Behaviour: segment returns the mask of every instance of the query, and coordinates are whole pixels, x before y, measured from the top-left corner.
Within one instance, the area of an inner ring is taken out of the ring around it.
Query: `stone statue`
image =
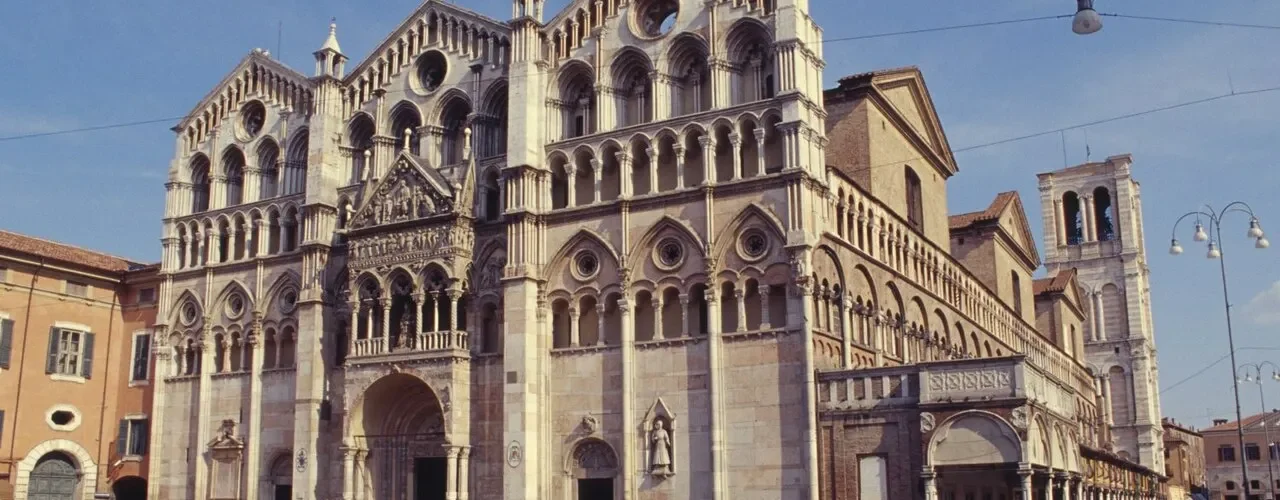
[[[654,421],[650,439],[653,454],[650,471],[653,475],[664,476],[671,474],[672,455],[670,434],[665,430],[663,421],[659,419]]]

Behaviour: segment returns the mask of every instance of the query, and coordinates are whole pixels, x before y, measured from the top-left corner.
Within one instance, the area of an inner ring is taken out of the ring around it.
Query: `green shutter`
[[[81,376],[87,379],[91,378],[94,346],[94,334],[86,332],[82,334],[83,338],[82,347],[82,365]]]
[[[126,456],[128,440],[129,422],[128,420],[122,419],[119,424],[119,431],[117,441],[117,456]]]
[[[8,319],[0,319],[0,369],[6,369],[10,368],[11,353],[12,347],[12,333],[14,322]]]
[[[46,369],[46,373],[52,374],[57,372],[58,364],[59,329],[54,327],[50,327],[48,357]]]

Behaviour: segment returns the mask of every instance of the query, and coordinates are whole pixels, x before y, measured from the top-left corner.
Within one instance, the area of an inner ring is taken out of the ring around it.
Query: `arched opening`
[[[468,118],[472,110],[470,103],[461,97],[453,96],[448,101],[441,109],[439,124],[442,128],[441,149],[441,159],[442,165],[453,165],[464,161],[464,149],[468,147],[465,131],[468,125]]]
[[[745,330],[745,325],[740,325],[739,321],[739,305],[736,295],[736,287],[734,282],[723,282],[720,287],[720,292],[721,316],[720,321],[722,332],[732,332]]]
[[[772,40],[766,28],[758,22],[742,21],[731,27],[725,39],[732,68],[733,88],[733,104],[740,104],[774,97],[775,91],[775,61],[771,50]]]
[[[398,271],[391,277],[390,282],[391,301],[389,326],[391,331],[388,339],[391,350],[407,349],[415,339],[419,326],[416,319],[416,306],[411,295],[415,292],[412,278],[406,272]]]
[[[551,175],[551,199],[552,209],[559,209],[568,207],[572,194],[569,188],[569,182],[575,175],[567,158],[562,155],[558,154],[549,160],[549,167]]]
[[[737,134],[740,139],[740,146],[737,152],[739,156],[738,161],[740,166],[739,175],[744,178],[748,178],[763,175],[764,171],[763,162],[760,153],[761,146],[764,136],[760,135],[758,141],[756,132],[758,127],[755,121],[751,119],[745,119],[738,126]],[[763,128],[759,132],[763,135]]]
[[[662,338],[679,338],[687,335],[687,327],[685,323],[684,302],[681,298],[679,289],[672,287],[667,287],[662,291],[660,308],[661,322],[657,324]]]
[[[722,124],[714,128],[714,152],[715,178],[715,182],[726,182],[736,178],[735,165],[735,145],[731,138],[732,133],[728,125]]]
[[[368,450],[367,458],[356,467],[368,479],[363,483],[366,490],[357,496],[363,498],[402,498],[430,500],[444,500],[447,482],[446,435],[444,431],[443,407],[435,392],[422,380],[410,374],[395,373],[376,380],[361,396],[348,422],[356,441],[364,443]]]
[[[569,303],[566,299],[561,298],[556,300],[552,303],[552,324],[553,348],[564,348],[571,347],[571,329],[573,326],[573,320],[570,308]]]
[[[710,72],[707,63],[709,59],[706,43],[694,36],[682,33],[672,44],[668,55],[670,74],[675,76],[675,86],[671,104],[671,116],[679,116],[709,110],[712,105]]]
[[[286,194],[296,194],[305,192],[308,163],[309,147],[308,131],[304,129],[297,132],[290,143],[284,169],[283,181],[284,187],[282,191]]]
[[[601,174],[596,171],[601,165],[595,161],[593,153],[587,147],[575,151],[573,159],[574,174],[573,181],[573,197],[575,206],[589,205],[598,200],[598,192],[595,179]]]
[[[706,293],[708,293],[708,287],[701,283],[691,286],[689,293],[689,300],[687,313],[691,321],[696,322],[688,327],[692,329],[696,327],[696,331],[689,332],[691,336],[695,334],[704,335],[709,334],[709,308],[706,299]]]
[[[366,275],[356,282],[359,300],[358,307],[357,324],[354,329],[356,333],[356,350],[355,355],[372,354],[376,352],[375,346],[383,336],[382,327],[383,322],[382,317],[384,313],[381,303],[383,292],[379,283],[373,277]]]
[[[501,311],[496,303],[491,302],[483,305],[481,310],[480,323],[481,341],[480,352],[485,353],[496,353],[500,352],[501,339],[500,337]]]
[[[579,500],[613,500],[615,496],[615,484],[618,473],[618,460],[615,452],[606,442],[592,437],[579,442],[573,447],[569,459],[569,469],[575,480],[573,487],[576,492],[575,498]]]
[[[263,365],[264,369],[271,369],[278,368],[279,352],[278,348],[280,335],[276,329],[272,327],[265,328],[265,336],[263,346]]]
[[[657,321],[656,311],[657,313],[656,302],[652,294],[646,290],[641,290],[636,294],[634,314],[634,331],[636,341],[645,341],[654,340],[656,336],[655,328]]]
[[[219,333],[214,335],[214,373],[223,373],[226,369],[226,353],[229,347],[228,339],[223,334]]]
[[[653,171],[655,160],[651,155],[662,156],[656,149],[650,148],[648,143],[642,139],[637,138],[629,145],[631,161],[631,186],[633,195],[642,195],[654,192],[654,179],[661,183],[662,179],[653,176]],[[670,170],[670,176],[674,177],[674,164]],[[659,148],[661,148],[661,139],[659,139]],[[669,142],[671,138],[665,138]]]
[[[701,145],[706,135],[702,129],[689,129],[683,139],[684,153],[684,187],[692,187],[701,185],[707,177],[708,173],[707,166],[709,160],[706,156],[706,149]]]
[[[508,104],[508,88],[505,80],[494,84],[483,104],[483,118],[479,132],[480,142],[479,148],[480,152],[479,156],[483,158],[505,155],[507,146],[506,142],[508,122],[507,110]]]
[[[1098,187],[1093,191],[1094,214],[1094,218],[1096,230],[1096,236],[1098,241],[1109,241],[1113,239],[1115,235],[1114,226],[1114,215],[1110,193],[1105,187]]]
[[[394,149],[397,154],[406,147],[406,141],[410,153],[416,155],[420,154],[419,135],[419,129],[422,124],[422,120],[417,110],[413,105],[406,102],[402,102],[392,109],[390,116],[391,126],[389,132],[392,136],[394,143]]]
[[[646,123],[652,121],[652,97],[653,85],[649,76],[652,70],[652,66],[646,55],[636,49],[625,50],[615,58],[612,67],[612,81],[616,103],[617,128]]]
[[[622,175],[621,166],[617,158],[617,153],[621,150],[611,143],[602,148],[599,161],[593,163],[601,168],[600,176],[600,201],[606,201],[617,200],[621,194]]]
[[[273,460],[269,469],[269,478],[272,498],[283,500],[292,498],[292,477],[291,458],[288,453],[282,453]]]
[[[923,197],[921,179],[911,167],[907,166],[904,169],[905,186],[904,190],[906,198],[907,212],[907,222],[918,231],[923,231]]]
[[[34,500],[70,500],[80,497],[80,480],[81,472],[74,459],[65,453],[58,451],[53,451],[46,454],[39,459],[30,473],[28,484],[27,498]]]
[[[200,213],[208,210],[210,201],[210,165],[208,157],[202,154],[198,154],[190,161],[190,176],[192,187],[192,200],[191,213]]]
[[[594,95],[594,82],[590,69],[583,64],[572,64],[565,68],[559,77],[559,98],[563,122],[562,139],[568,139],[594,133],[595,114]]]
[[[297,208],[290,206],[286,209],[282,222],[281,220],[282,228],[283,238],[282,252],[290,252],[296,250],[298,246],[299,227],[300,223]]]
[[[962,498],[962,492],[984,491],[991,498],[1016,498],[1014,489],[1021,486],[1015,474],[1018,462],[1023,459],[1021,440],[1016,432],[1007,424],[988,414],[974,412],[961,415],[950,421],[942,424],[934,433],[928,448],[929,457],[926,461],[939,474],[936,486],[940,498]]]
[[[1011,296],[1013,308],[1016,314],[1020,316],[1023,314],[1023,295],[1020,275],[1015,271],[1010,271],[1011,281],[1010,280],[1011,287]]]
[[[1062,201],[1062,210],[1065,218],[1062,222],[1065,226],[1066,245],[1077,245],[1083,242],[1083,221],[1081,213],[1080,200],[1078,195],[1075,192],[1069,191],[1063,194]]]
[[[115,480],[112,484],[112,494],[115,500],[145,500],[147,495],[147,481],[141,477],[133,476],[127,476]]]
[[[347,180],[347,184],[359,184],[367,174],[366,169],[370,167],[369,163],[372,158],[373,140],[375,126],[372,119],[366,114],[360,113],[353,118],[348,126],[347,138],[351,163]]]
[[[503,210],[502,205],[502,199],[498,173],[496,170],[489,170],[484,176],[481,183],[482,213],[482,219],[486,221],[495,221],[500,218]]]
[[[1119,366],[1112,366],[1108,372],[1107,382],[1109,387],[1110,405],[1113,425],[1123,426],[1133,423],[1133,416],[1130,405],[1130,385],[1124,369]]]
[[[279,147],[273,140],[263,140],[256,150],[260,172],[258,199],[268,199],[279,195],[277,182],[279,173],[278,164],[280,160],[280,152]]]
[[[243,203],[244,171],[245,163],[245,159],[244,155],[239,148],[231,147],[226,150],[223,155],[223,173],[225,177],[225,186],[226,206],[234,206]]]
[[[596,298],[592,296],[584,296],[579,299],[578,304],[578,329],[580,345],[584,346],[599,345],[604,345],[605,340],[600,329],[600,315],[604,311],[597,308],[598,303]]]

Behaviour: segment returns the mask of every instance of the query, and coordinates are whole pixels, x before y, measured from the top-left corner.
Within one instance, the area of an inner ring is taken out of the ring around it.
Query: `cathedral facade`
[[[850,76],[825,92],[822,35],[804,0],[580,0],[545,20],[541,0],[515,0],[510,20],[495,20],[447,3],[428,0],[407,16],[368,57],[350,65],[332,25],[308,77],[255,49],[180,122],[167,190],[155,356],[150,497],[163,499],[314,498],[370,499],[959,498],[980,490],[1003,499],[1055,491],[1158,495],[1158,475],[1105,449],[1096,414],[1100,394],[1074,335],[1085,319],[1073,271],[1061,271],[1044,284],[1031,278],[1039,262],[1017,195],[1001,195],[987,212],[952,217],[947,214],[946,180],[958,171],[920,73],[912,68]],[[956,455],[964,439],[983,441],[977,456]]]

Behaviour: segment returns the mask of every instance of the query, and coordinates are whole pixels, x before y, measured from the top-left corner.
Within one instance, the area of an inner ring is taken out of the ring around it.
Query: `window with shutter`
[[[122,419],[119,423],[118,434],[116,446],[116,451],[118,456],[124,456],[128,449],[128,445],[130,425],[130,421],[126,419]]]
[[[129,418],[120,420],[117,442],[117,456],[142,456],[147,453],[149,434],[149,420],[145,418]]]
[[[9,319],[0,319],[0,369],[10,369],[13,334],[13,328],[14,322]]]
[[[94,334],[65,328],[52,327],[50,331],[49,349],[46,373],[60,375],[84,378],[90,378],[92,371],[92,367],[94,344]]]
[[[148,380],[149,366],[150,334],[138,334],[134,336],[134,349],[132,362],[131,381],[143,381]]]
[[[83,343],[81,357],[82,361],[80,375],[86,379],[91,378],[92,372],[92,366],[94,346],[94,333],[83,333]]]

